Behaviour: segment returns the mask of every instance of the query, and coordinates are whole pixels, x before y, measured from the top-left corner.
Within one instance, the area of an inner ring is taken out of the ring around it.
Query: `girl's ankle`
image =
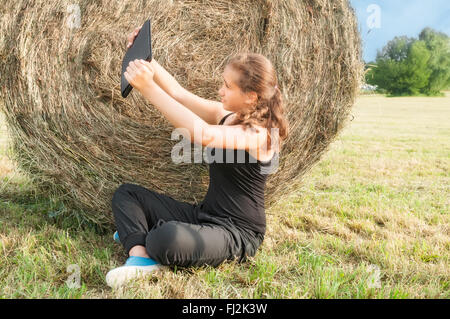
[[[147,253],[145,246],[138,245],[133,247],[129,250],[129,255],[130,257],[133,256],[139,257],[150,258],[148,254]]]

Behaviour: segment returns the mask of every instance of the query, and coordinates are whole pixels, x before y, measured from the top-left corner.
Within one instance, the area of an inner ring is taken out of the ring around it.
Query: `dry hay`
[[[276,174],[269,175],[266,191],[266,209],[296,189],[304,175],[320,158],[346,121],[360,83],[362,71],[360,40],[355,15],[347,0],[281,0],[277,1],[221,0],[83,1],[3,0],[1,4],[0,52],[1,56],[1,99],[12,139],[16,163],[29,175],[44,194],[60,196],[67,206],[100,225],[110,224],[112,220],[110,203],[113,192],[122,183],[129,182],[138,184],[181,200],[198,203],[203,199],[209,184],[207,163],[174,164],[171,158],[172,147],[180,141],[171,139],[172,125],[134,89],[127,99],[121,98],[119,81],[127,34],[151,16],[152,22],[154,57],[187,89],[202,97],[217,100],[223,69],[228,58],[241,51],[262,53],[272,61],[277,71],[290,125],[290,135],[283,148]],[[81,28],[73,28],[75,11],[67,10],[72,3],[78,3],[81,14]]]

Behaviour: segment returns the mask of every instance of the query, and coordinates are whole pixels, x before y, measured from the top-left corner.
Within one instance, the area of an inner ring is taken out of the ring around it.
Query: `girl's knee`
[[[116,192],[121,192],[128,191],[135,188],[137,185],[130,183],[125,183],[121,184],[117,189]]]
[[[151,247],[153,251],[158,251],[165,250],[173,246],[176,239],[176,235],[177,231],[176,226],[173,222],[165,222],[151,230],[147,235],[146,240],[146,246]]]
[[[121,184],[115,191],[112,198],[112,202],[113,204],[118,200],[120,200],[121,196],[128,193],[134,189],[137,185],[132,184],[128,183],[123,183],[125,184]]]
[[[146,247],[148,255],[152,258],[163,264],[179,264],[185,255],[190,255],[193,249],[195,249],[195,244],[184,235],[183,236],[183,231],[175,221],[170,221],[164,223],[160,226],[152,230],[147,234],[146,241]]]

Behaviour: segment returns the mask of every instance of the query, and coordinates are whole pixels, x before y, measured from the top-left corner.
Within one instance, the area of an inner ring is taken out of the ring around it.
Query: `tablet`
[[[126,98],[132,89],[133,87],[129,84],[124,75],[128,66],[130,62],[136,59],[142,59],[150,62],[152,59],[151,32],[151,24],[149,18],[143,25],[130,48],[128,48],[122,63],[121,86],[121,91],[122,97]]]

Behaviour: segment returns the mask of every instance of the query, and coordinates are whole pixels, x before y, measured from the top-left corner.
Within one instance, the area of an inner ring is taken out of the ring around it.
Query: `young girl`
[[[287,137],[288,127],[283,108],[281,93],[278,87],[276,73],[270,61],[260,54],[243,53],[231,58],[225,68],[223,74],[223,85],[220,89],[221,103],[201,98],[186,90],[162,67],[154,59],[150,62],[139,60],[132,61],[124,74],[128,82],[162,113],[175,128],[184,128],[190,140],[208,148],[215,159],[209,162],[210,183],[206,196],[199,205],[178,201],[169,196],[132,184],[123,184],[116,191],[112,199],[112,209],[117,229],[115,239],[121,242],[129,257],[124,265],[109,271],[106,277],[107,285],[117,287],[131,279],[158,269],[165,265],[175,265],[184,267],[206,265],[217,266],[226,260],[236,259],[241,263],[248,256],[254,256],[264,237],[266,226],[264,203],[264,192],[267,174],[273,172],[272,165],[279,153],[282,141]],[[128,37],[129,47],[140,28]]]

